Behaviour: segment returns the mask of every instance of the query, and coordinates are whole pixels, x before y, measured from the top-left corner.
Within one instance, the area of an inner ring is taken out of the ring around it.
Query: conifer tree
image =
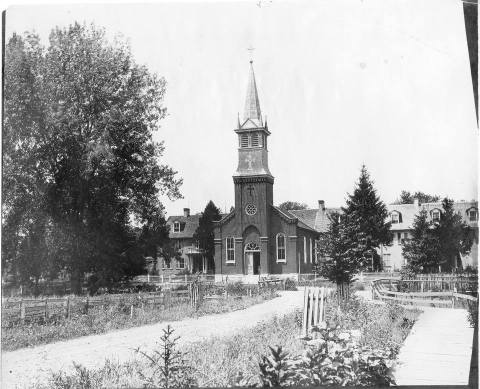
[[[453,200],[446,198],[442,202],[443,211],[439,222],[435,224],[434,230],[439,242],[438,259],[442,271],[451,271],[462,267],[461,256],[469,253],[474,240],[474,231],[462,220],[462,216],[454,211],[453,204]]]
[[[363,165],[361,171],[360,177],[352,195],[348,195],[346,206],[342,210],[347,219],[350,223],[354,222],[358,223],[355,230],[363,235],[365,239],[364,246],[364,251],[361,255],[370,258],[373,269],[377,270],[381,270],[381,261],[376,249],[383,245],[390,245],[393,237],[390,229],[391,223],[387,222],[388,212],[386,205],[377,194],[365,165]]]
[[[194,239],[198,240],[200,249],[204,250],[205,256],[208,261],[208,265],[209,269],[214,269],[214,222],[221,219],[221,214],[219,208],[216,207],[214,203],[210,200],[206,206],[204,211],[201,216],[199,220],[199,225],[194,235]]]
[[[438,250],[439,252],[439,241],[433,228],[434,227],[433,222],[429,220],[427,211],[423,209],[415,217],[413,225],[412,237],[404,241],[402,249],[403,255],[407,262],[407,268],[415,273],[427,273],[436,271],[438,269],[439,261]]]

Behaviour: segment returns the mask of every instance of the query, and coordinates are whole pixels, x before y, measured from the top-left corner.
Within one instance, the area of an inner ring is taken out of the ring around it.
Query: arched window
[[[231,263],[235,263],[235,255],[234,238],[232,237],[227,237],[226,240],[226,262]]]
[[[175,221],[173,225],[173,232],[175,233],[180,232],[180,222],[176,221]]]
[[[260,144],[259,138],[259,134],[257,133],[253,133],[252,136],[251,140],[252,142],[252,147],[259,147],[259,142]]]
[[[395,224],[402,223],[402,214],[400,212],[396,211],[392,211],[391,214],[391,220],[392,224]]]
[[[241,142],[240,147],[243,148],[247,148],[249,146],[248,135],[249,134],[242,134],[241,137]]]
[[[277,262],[286,262],[286,239],[284,234],[277,234],[276,238],[277,258]]]

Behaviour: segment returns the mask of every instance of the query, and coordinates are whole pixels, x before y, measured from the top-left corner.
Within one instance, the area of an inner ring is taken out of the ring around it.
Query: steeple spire
[[[249,119],[254,120],[258,120],[260,127],[262,124],[262,120],[260,107],[258,95],[255,78],[253,67],[253,62],[251,59],[250,64],[250,74],[249,83],[248,83],[246,100],[245,104],[244,121]]]

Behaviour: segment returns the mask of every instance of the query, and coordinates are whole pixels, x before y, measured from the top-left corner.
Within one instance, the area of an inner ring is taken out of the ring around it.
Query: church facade
[[[214,232],[215,238],[215,273],[217,281],[228,280],[257,281],[260,276],[279,275],[286,277],[294,277],[299,273],[311,273],[315,255],[315,243],[320,233],[291,212],[283,211],[273,205],[274,178],[269,169],[268,162],[268,138],[271,134],[266,120],[262,117],[252,61],[250,63],[250,72],[244,114],[242,119],[238,118],[238,125],[234,131],[238,139],[238,167],[233,177],[235,204],[234,209],[215,224]]]

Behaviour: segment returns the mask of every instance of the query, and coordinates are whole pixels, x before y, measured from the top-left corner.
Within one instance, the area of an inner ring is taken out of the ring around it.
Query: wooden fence
[[[304,293],[303,319],[302,322],[302,338],[307,339],[312,338],[314,333],[312,330],[316,329],[321,323],[325,321],[325,309],[327,301],[331,293],[331,289],[324,287],[306,287]]]
[[[423,305],[455,308],[464,304],[476,303],[478,298],[474,296],[464,293],[458,293],[453,285],[449,285],[447,290],[439,291],[404,291],[400,291],[405,280],[380,279],[372,282],[372,298],[384,301],[390,301],[402,304]],[[420,283],[426,280],[408,280],[411,282]],[[445,288],[445,282],[443,285]]]
[[[7,299],[2,302],[2,326],[17,322],[23,323],[27,320],[38,319],[48,319],[55,316],[60,317],[69,318],[76,313],[88,314],[92,309],[100,307],[104,310],[109,306],[116,304],[121,305],[123,310],[128,310],[132,317],[136,308],[155,307],[169,308],[174,303],[184,301],[188,301],[190,297],[188,290],[168,290],[162,292],[134,295],[104,295],[96,297],[72,297],[37,299]]]

